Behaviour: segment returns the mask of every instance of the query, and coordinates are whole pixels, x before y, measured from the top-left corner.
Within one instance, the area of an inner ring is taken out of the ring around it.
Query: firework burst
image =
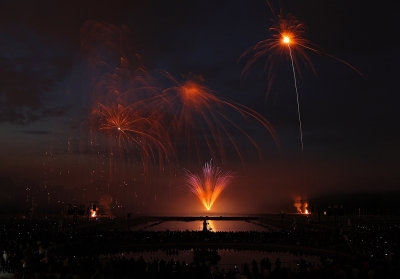
[[[96,122],[98,131],[110,136],[118,145],[121,149],[127,149],[133,145],[139,153],[143,164],[150,159],[156,160],[158,158],[160,162],[168,159],[168,142],[165,131],[163,132],[162,126],[159,122],[157,117],[152,114],[148,115],[133,106],[123,106],[119,104],[115,106],[106,106],[99,103],[96,110],[92,114],[96,116]]]
[[[300,64],[310,67],[316,75],[316,72],[307,53],[307,51],[325,55],[338,61],[346,65],[362,76],[361,72],[349,63],[341,59],[321,51],[317,49],[304,37],[305,33],[305,28],[303,23],[291,15],[284,16],[280,15],[276,15],[271,4],[268,0],[267,2],[274,16],[273,24],[269,29],[272,37],[259,42],[254,46],[244,52],[240,59],[251,55],[244,67],[241,75],[244,76],[252,65],[261,58],[266,57],[265,63],[265,67],[268,71],[268,79],[269,83],[267,93],[267,97],[271,88],[272,82],[275,78],[275,73],[273,70],[277,64],[281,63],[282,59],[289,59],[291,65],[295,90],[296,96],[297,110],[299,126],[301,149],[303,153],[304,149],[303,134],[299,95],[297,84],[297,79],[296,72],[302,77]]]
[[[273,20],[273,24],[269,29],[272,37],[259,42],[255,45],[244,52],[241,58],[251,55],[250,59],[248,59],[242,71],[243,76],[255,62],[264,57],[266,57],[265,66],[268,70],[269,80],[274,79],[274,67],[281,63],[282,59],[286,59],[290,58],[288,51],[288,46],[289,44],[297,55],[293,55],[293,60],[296,67],[296,70],[300,72],[299,64],[305,64],[311,67],[315,71],[312,65],[311,61],[306,52],[307,49],[317,52],[317,50],[310,46],[310,42],[305,38],[304,39],[305,29],[304,24],[302,23],[293,16],[289,15],[285,17],[279,15]]]
[[[315,73],[315,70],[309,58],[305,52],[305,49],[316,50],[306,45],[310,42],[303,37],[305,30],[304,25],[293,16],[288,16],[286,19],[279,15],[277,18],[277,22],[269,29],[272,34],[272,38],[260,41],[255,46],[248,50],[243,55],[245,56],[251,52],[254,53],[245,65],[242,75],[258,60],[262,57],[267,56],[265,66],[268,67],[268,78],[270,82],[275,78],[273,69],[277,63],[281,60],[282,56],[290,58],[296,94],[297,110],[299,126],[301,149],[304,150],[302,123],[300,109],[299,97],[297,85],[296,70],[300,73],[299,63],[303,63],[310,66]],[[296,51],[296,55],[293,55],[292,50]]]
[[[187,171],[186,176],[186,181],[192,193],[196,195],[208,211],[210,210],[216,200],[232,179],[233,177],[231,173],[227,172],[223,172],[219,167],[213,166],[212,161],[204,164],[202,171],[202,174],[198,175]]]
[[[292,60],[295,68],[299,75],[302,76],[301,65],[311,68],[316,75],[316,71],[308,55],[308,51],[318,54],[327,56],[344,64],[362,76],[362,73],[355,67],[344,60],[329,54],[320,50],[305,37],[306,31],[305,25],[293,15],[289,14],[285,16],[276,14],[270,5],[270,8],[273,14],[272,25],[269,29],[271,37],[260,41],[248,49],[241,55],[240,60],[246,57],[250,57],[246,62],[242,72],[242,76],[245,76],[251,66],[257,61],[265,57],[265,68],[267,69],[268,79],[271,84],[275,76],[274,68],[281,63],[283,59]]]
[[[241,104],[217,97],[215,93],[203,84],[204,80],[200,77],[189,78],[182,82],[179,81],[167,73],[168,80],[173,82],[173,86],[167,88],[162,91],[157,98],[152,100],[152,107],[158,107],[162,110],[167,110],[172,113],[171,129],[173,132],[174,136],[184,136],[186,145],[190,149],[194,149],[200,161],[200,145],[204,143],[213,158],[218,158],[223,162],[226,157],[226,147],[230,145],[235,151],[243,163],[243,159],[234,134],[244,136],[254,147],[257,151],[261,159],[261,151],[258,145],[243,128],[230,118],[229,119],[228,114],[236,113],[242,119],[255,121],[259,125],[268,131],[272,136],[276,143],[279,143],[275,132],[271,125],[264,117],[253,110]]]

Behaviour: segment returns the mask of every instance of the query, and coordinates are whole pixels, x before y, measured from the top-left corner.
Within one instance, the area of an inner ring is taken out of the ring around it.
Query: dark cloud
[[[1,106],[0,115],[0,123],[9,123],[21,125],[24,125],[32,122],[38,120],[38,118],[36,114],[29,110],[22,111],[24,110],[19,108],[13,107]]]
[[[46,108],[40,112],[40,117],[42,118],[61,117],[65,116],[67,113],[71,108],[71,106],[67,105],[63,105],[65,106],[57,107]]]
[[[60,115],[60,111],[52,107],[49,102],[55,97],[50,95],[62,80],[70,66],[68,54],[66,56],[63,48],[55,43],[48,43],[45,38],[41,37],[34,33],[23,28],[16,28],[13,30],[9,30],[0,37],[0,121],[13,123],[24,124],[32,122],[43,117]]]
[[[52,118],[56,118],[65,116],[69,110],[69,106],[57,107],[45,108],[47,107],[38,107],[32,108],[25,106],[17,106],[2,106],[0,114],[0,123],[8,123],[20,125],[28,125],[36,121],[45,120]]]
[[[50,131],[42,130],[23,130],[19,132],[26,134],[39,135],[47,135],[52,133]]]

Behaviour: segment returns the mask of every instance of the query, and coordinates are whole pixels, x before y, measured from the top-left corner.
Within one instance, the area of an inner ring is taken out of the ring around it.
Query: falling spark
[[[228,172],[224,172],[218,167],[214,167],[212,164],[212,160],[204,165],[201,175],[194,174],[188,171],[187,170],[186,176],[186,180],[189,187],[193,194],[197,196],[207,210],[208,211],[212,208],[213,204],[232,179],[234,177]]]

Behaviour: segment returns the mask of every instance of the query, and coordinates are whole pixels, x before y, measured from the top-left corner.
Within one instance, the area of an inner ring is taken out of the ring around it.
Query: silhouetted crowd
[[[323,230],[288,230],[277,232],[222,232],[210,233],[186,231],[179,232],[167,231],[161,232],[108,230],[72,229],[61,228],[57,222],[8,222],[0,226],[1,271],[14,273],[15,278],[369,278],[400,278],[399,243],[400,225],[374,225],[356,226],[347,229]],[[272,262],[268,259],[264,259],[259,262],[244,263],[240,262],[235,266],[221,266],[205,259],[188,262],[157,260],[147,261],[142,258],[135,258],[125,254],[134,251],[145,251],[163,249],[178,253],[182,249],[189,249],[193,247],[216,250],[218,249],[255,250],[263,249],[264,244],[269,251],[290,251],[294,253],[318,253],[322,259],[316,263],[302,261],[282,264],[279,260]]]

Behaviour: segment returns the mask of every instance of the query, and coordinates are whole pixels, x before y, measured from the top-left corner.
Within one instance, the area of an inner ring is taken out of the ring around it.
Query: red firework
[[[164,90],[154,99],[151,102],[153,106],[163,108],[168,111],[173,112],[173,120],[171,124],[172,132],[175,136],[183,133],[187,146],[194,148],[200,160],[200,147],[201,141],[205,142],[206,145],[213,158],[220,158],[222,162],[225,158],[225,148],[227,144],[233,146],[237,155],[243,160],[240,150],[233,135],[233,131],[238,132],[247,139],[255,148],[261,158],[261,152],[259,147],[255,140],[242,128],[236,123],[229,118],[226,112],[232,110],[240,115],[244,119],[251,119],[255,121],[269,132],[277,143],[278,141],[274,130],[270,124],[264,117],[253,110],[243,105],[217,97],[214,92],[204,85],[201,77],[190,78],[180,82],[167,73],[168,79],[174,83],[174,85]],[[201,138],[195,132],[201,130]]]
[[[163,161],[168,159],[168,140],[157,118],[151,114],[147,115],[142,111],[137,109],[133,106],[129,106],[125,107],[119,104],[115,106],[106,106],[99,103],[96,110],[92,114],[96,116],[97,122],[97,129],[115,140],[119,147],[123,149],[128,149],[133,145],[139,153],[143,162],[147,162],[150,159]]]

